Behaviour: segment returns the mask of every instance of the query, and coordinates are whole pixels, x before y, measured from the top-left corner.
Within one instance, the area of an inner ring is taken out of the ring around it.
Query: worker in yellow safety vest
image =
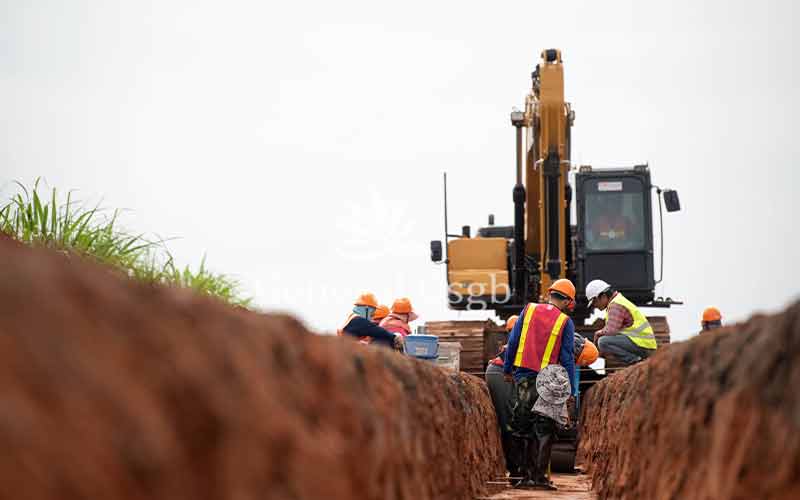
[[[591,311],[594,307],[605,311],[605,327],[595,333],[594,340],[599,350],[601,356],[612,355],[626,365],[634,364],[647,358],[656,352],[657,345],[653,329],[646,318],[634,304],[617,291],[608,283],[599,279],[590,282],[586,288],[586,295]]]
[[[575,301],[575,288],[571,281],[564,279],[554,281],[548,292],[547,304],[530,303],[522,311],[510,335],[504,363],[504,373],[506,380],[514,382],[511,409],[511,430],[514,450],[522,477],[519,481],[511,483],[516,487],[528,487],[544,489],[556,489],[548,478],[547,473],[556,432],[556,421],[552,418],[532,411],[540,395],[537,391],[537,378],[540,372],[550,365],[562,365],[568,378],[567,396],[573,405],[577,390],[575,386],[574,323],[565,312],[570,310]]]

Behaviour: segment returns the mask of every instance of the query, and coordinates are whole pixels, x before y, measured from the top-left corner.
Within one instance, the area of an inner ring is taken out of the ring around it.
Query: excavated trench
[[[344,339],[312,335],[294,318],[243,311],[182,290],[142,286],[93,264],[44,250],[32,250],[0,237],[0,498],[51,499],[182,499],[473,499],[487,494],[487,484],[503,474],[494,410],[483,381],[385,351],[364,347]],[[800,307],[798,303],[781,315],[755,317],[747,323],[663,348],[654,358],[601,381],[584,397],[580,454],[600,499],[800,499],[800,366],[795,361],[800,350]]]
[[[583,404],[581,454],[600,499],[706,499],[710,500],[747,499],[799,499],[800,495],[800,367],[797,354],[800,350],[800,306],[799,302],[780,315],[754,317],[746,323],[699,336],[690,341],[668,346],[648,361],[615,374],[591,388]]]
[[[429,364],[339,338],[312,335],[294,318],[243,311],[181,290],[141,286],[95,265],[48,251],[28,249],[0,238],[0,463],[0,498],[19,499],[213,499],[469,499],[485,494],[486,483],[503,472],[494,411],[484,383],[472,376],[454,374]]]

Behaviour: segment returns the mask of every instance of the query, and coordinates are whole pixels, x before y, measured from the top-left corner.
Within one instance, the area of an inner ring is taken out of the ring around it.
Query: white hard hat
[[[589,304],[603,292],[610,288],[612,286],[604,281],[599,279],[595,279],[590,282],[586,287],[585,293],[587,300]]]

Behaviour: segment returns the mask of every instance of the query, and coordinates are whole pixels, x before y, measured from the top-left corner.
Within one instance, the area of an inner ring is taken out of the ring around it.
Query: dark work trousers
[[[547,417],[533,413],[532,409],[538,397],[536,390],[536,376],[531,376],[515,382],[511,406],[511,428],[513,439],[513,452],[520,458],[520,469],[525,480],[531,480],[536,483],[547,483],[546,475],[556,434],[556,426],[555,421]]]
[[[611,336],[607,335],[600,338],[597,345],[601,356],[605,356],[607,354],[611,354],[625,364],[628,365],[634,364],[646,358],[655,353],[655,349],[646,349],[637,345],[628,336],[621,334]]]
[[[513,384],[504,380],[503,367],[495,365],[490,363],[487,367],[485,374],[485,378],[496,413],[498,422],[506,465],[509,472],[512,476],[517,476],[519,473],[518,461],[512,452],[512,437],[510,428],[511,418],[511,402],[513,391]]]

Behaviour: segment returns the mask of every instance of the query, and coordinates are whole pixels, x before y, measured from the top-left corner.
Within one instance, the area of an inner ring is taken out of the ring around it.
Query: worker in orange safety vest
[[[511,431],[514,438],[513,447],[519,461],[522,479],[513,483],[515,487],[530,487],[542,489],[556,489],[547,476],[556,430],[556,420],[533,412],[533,407],[539,397],[536,387],[536,380],[539,372],[550,364],[560,364],[566,371],[570,387],[570,404],[574,404],[574,396],[578,393],[575,386],[574,323],[565,313],[573,307],[575,299],[575,287],[569,279],[558,279],[548,288],[548,302],[544,304],[530,303],[522,311],[510,335],[504,365],[504,375],[508,381],[514,380],[514,389],[511,408]]]

